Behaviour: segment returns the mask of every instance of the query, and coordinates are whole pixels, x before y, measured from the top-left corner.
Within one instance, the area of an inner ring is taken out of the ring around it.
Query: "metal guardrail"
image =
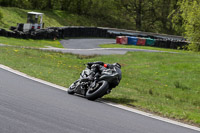
[[[150,36],[155,38],[156,40],[156,38],[170,40],[185,41],[186,39],[184,37],[180,36],[173,35],[163,34],[149,32],[145,32],[132,30],[121,29],[115,28],[99,27],[97,28],[105,29],[109,32],[107,33],[122,34],[126,34],[132,36],[145,36],[143,37],[147,36],[146,37]]]

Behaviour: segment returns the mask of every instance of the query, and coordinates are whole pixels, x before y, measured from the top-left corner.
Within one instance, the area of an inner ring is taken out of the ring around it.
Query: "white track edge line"
[[[102,103],[115,107],[126,110],[127,111],[133,112],[138,114],[141,115],[151,118],[165,122],[176,125],[190,129],[198,131],[200,131],[200,128],[190,125],[182,123],[177,121],[162,117],[152,114],[145,112],[135,109],[129,107],[114,103],[101,101]]]
[[[190,125],[186,124],[176,121],[166,118],[165,118],[148,113],[138,110],[125,106],[118,104],[109,102],[101,101],[99,102],[115,107],[128,111],[139,114],[140,115],[146,116],[150,118],[151,118],[165,122],[176,125],[190,129],[198,131],[200,131],[200,128]],[[0,64],[0,68],[1,68],[8,71],[18,75],[37,82],[53,87],[61,90],[66,91],[69,89],[46,81],[33,77],[30,76],[26,74],[13,69],[7,66]]]
[[[47,85],[52,87],[57,88],[61,90],[67,91],[69,89],[64,87],[48,82],[34,77],[32,77],[26,74],[19,71],[13,69],[4,65],[0,64],[0,68],[1,68],[8,71],[18,75],[24,77],[28,79],[30,79],[37,82]]]

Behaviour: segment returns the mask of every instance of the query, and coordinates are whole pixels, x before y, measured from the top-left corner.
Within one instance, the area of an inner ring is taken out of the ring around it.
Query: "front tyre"
[[[67,92],[69,93],[67,94],[74,94],[75,92],[75,88],[76,90],[78,80],[76,81],[72,84],[69,86],[71,87],[69,87]]]
[[[97,82],[95,87],[94,88],[96,89],[89,89],[86,93],[86,98],[89,100],[97,100],[95,99],[102,97],[105,93],[106,95],[107,89],[108,91],[109,86],[107,81],[101,81]]]

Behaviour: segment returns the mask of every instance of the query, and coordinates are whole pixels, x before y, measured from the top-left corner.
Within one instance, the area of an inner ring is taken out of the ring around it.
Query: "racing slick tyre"
[[[101,97],[105,94],[106,94],[107,91],[109,87],[109,85],[107,81],[101,81],[97,82],[95,87],[91,89],[88,89],[87,93],[86,91],[86,98],[89,100],[96,100],[96,99]]]

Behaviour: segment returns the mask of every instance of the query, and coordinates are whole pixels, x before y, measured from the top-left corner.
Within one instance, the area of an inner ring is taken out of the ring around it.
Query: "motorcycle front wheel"
[[[92,89],[88,89],[88,91],[86,93],[86,98],[89,100],[96,100],[96,99],[101,97],[105,94],[106,94],[107,91],[109,87],[109,85],[107,81],[101,81],[97,82],[95,87]]]
[[[69,85],[71,86],[69,87],[67,92],[69,93],[67,94],[74,94],[75,92],[75,90],[77,86],[77,84],[79,80],[75,81],[73,84]]]

